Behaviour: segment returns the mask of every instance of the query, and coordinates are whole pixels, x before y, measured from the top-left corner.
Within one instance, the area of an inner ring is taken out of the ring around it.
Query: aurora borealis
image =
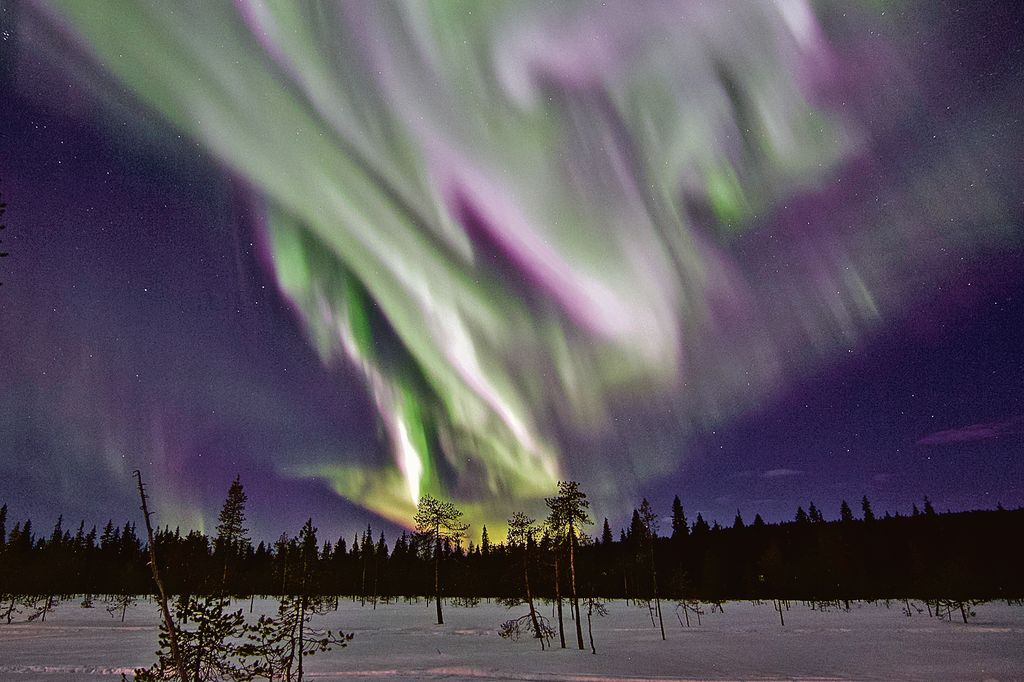
[[[976,484],[950,506],[1022,502],[1019,430],[997,428],[968,462],[928,438],[981,424],[1015,423],[1024,412],[1024,370],[1014,326],[1023,320],[1019,55],[1011,41],[1021,13],[995,4],[965,12],[949,3],[624,3],[141,2],[4,2],[3,85],[2,187],[15,240],[0,299],[0,344],[5,360],[1,453],[11,501],[105,515],[111,507],[81,501],[83,491],[121,486],[135,466],[152,466],[165,491],[163,514],[185,525],[201,523],[237,472],[263,503],[263,528],[277,528],[280,515],[341,514],[340,497],[395,522],[407,522],[420,493],[455,498],[475,522],[538,507],[560,477],[579,479],[609,516],[626,514],[641,495],[674,490],[704,509],[795,507],[794,492],[754,492],[747,479],[853,500],[868,490],[895,505],[931,492],[954,470]],[[828,430],[796,405],[833,419]],[[931,456],[958,462],[929,473]],[[901,381],[919,352],[924,369]]]

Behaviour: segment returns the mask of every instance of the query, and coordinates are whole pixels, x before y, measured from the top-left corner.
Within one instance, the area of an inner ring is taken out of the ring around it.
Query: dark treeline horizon
[[[731,525],[710,524],[699,514],[690,524],[677,497],[666,521],[672,528],[661,538],[635,509],[630,526],[613,533],[606,519],[580,540],[576,579],[581,594],[611,598],[648,599],[654,597],[709,600],[780,598],[820,600],[902,598],[1018,599],[1024,596],[1024,508],[937,513],[928,499],[910,515],[875,515],[866,496],[856,516],[845,500],[840,505],[840,518],[829,522],[814,504],[798,508],[792,521],[766,524],[758,514],[746,521],[738,512]],[[295,594],[296,561],[314,562],[300,589],[311,594],[357,595],[369,599],[430,595],[433,591],[430,551],[416,534],[404,531],[389,543],[382,530],[370,528],[352,538],[322,538],[311,520],[295,535],[282,534],[277,540],[225,544],[197,530],[158,528],[154,543],[169,592],[176,594],[208,594],[226,588],[234,596]],[[156,590],[147,561],[147,545],[133,522],[86,528],[84,521],[67,528],[61,516],[51,530],[41,532],[30,520],[11,522],[5,504],[0,510],[0,594],[151,594]],[[446,541],[442,549],[445,597],[520,597],[521,551],[485,534],[481,543]],[[557,593],[552,567],[560,549],[545,533],[529,545],[529,569],[536,596],[549,599]]]
[[[33,505],[11,505],[1,496],[0,505],[8,510],[4,514],[6,533],[10,534],[14,524],[31,520],[34,534],[39,538],[50,535],[55,523],[60,521],[64,530],[76,531],[80,525],[88,532],[94,528],[100,534],[107,523],[122,528],[125,524],[138,525],[142,521],[132,516],[84,519],[80,514],[73,518],[57,509],[42,519],[37,516],[40,508]],[[817,509],[821,522],[840,521],[844,499],[838,499],[831,505],[818,507],[812,499],[805,505],[800,503],[788,512],[764,513],[757,511],[750,512],[742,506],[719,517],[701,509],[694,516],[687,510],[688,526],[692,528],[700,517],[711,529],[732,528],[737,514],[750,526],[756,518],[767,525],[778,525],[793,522],[802,509],[805,514]],[[384,531],[390,544],[404,532],[414,533],[412,516],[407,525],[374,515],[354,525],[348,518],[311,519],[324,536],[344,538],[350,543],[353,537],[361,537],[368,522],[375,531]],[[992,507],[961,508],[943,504],[924,494],[918,501],[906,501],[907,510],[898,505],[893,509],[875,510],[874,514],[880,519],[909,517],[924,513],[926,506],[933,512],[941,515],[1005,509],[1003,503],[995,500]],[[160,531],[170,529],[184,536],[214,526],[219,506],[202,512],[199,528],[187,523],[158,523]],[[600,534],[602,520],[608,520],[617,540],[630,524],[635,508],[629,512],[598,516],[591,534]],[[275,523],[269,525],[269,532],[256,533],[251,542],[256,546],[261,542],[271,545],[283,534],[298,533],[297,529]],[[479,532],[485,525],[473,522],[463,541],[472,544],[480,543]],[[669,533],[670,509],[669,503],[659,510],[665,531],[659,534]],[[862,516],[861,502],[851,498],[849,505],[858,519]],[[330,525],[333,530],[323,533],[321,521]],[[257,526],[265,530],[267,526],[252,516]],[[1024,504],[1016,507],[1011,504],[1007,509],[1013,511],[1024,508]],[[498,545],[504,538],[493,538],[493,528],[491,541]],[[652,507],[658,508],[652,496]],[[304,521],[307,514],[298,517]],[[258,516],[263,521],[264,512]]]

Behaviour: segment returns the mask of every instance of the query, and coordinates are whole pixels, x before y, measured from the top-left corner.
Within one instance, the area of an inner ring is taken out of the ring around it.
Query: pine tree
[[[539,639],[543,651],[548,638],[553,635],[553,631],[544,618],[537,613],[534,602],[529,579],[529,565],[531,550],[536,541],[539,530],[535,520],[520,512],[515,512],[508,522],[508,527],[506,543],[510,552],[519,553],[522,559],[523,586],[529,608],[528,616],[533,629],[535,638]],[[501,636],[516,638],[523,618],[513,620],[507,621],[502,627]]]
[[[372,538],[372,531],[369,523],[362,537],[362,558],[360,566],[360,601],[361,605],[365,605],[365,601],[367,594],[366,588],[367,574],[370,567],[375,561],[375,550]]]
[[[923,511],[926,516],[935,516],[936,512],[931,502],[927,496],[925,496],[923,501],[924,505],[923,507]]]
[[[811,501],[808,510],[808,518],[810,522],[815,523],[824,523],[824,518],[820,511],[816,506],[813,501]]]
[[[875,517],[872,508],[868,499],[865,494],[862,498],[861,504],[863,516],[863,520],[866,522],[871,522],[875,520]]]
[[[803,506],[798,506],[795,517],[795,521],[800,524],[803,524],[809,522],[809,518],[807,514],[802,507]]]
[[[840,521],[846,523],[852,522],[854,518],[852,511],[849,505],[846,500],[842,500],[840,507]]]
[[[632,513],[630,525],[627,531],[627,539],[636,547],[641,546],[644,540],[645,529],[640,517],[640,513],[638,509],[634,509]]]
[[[272,616],[264,615],[247,632],[247,641],[239,645],[237,653],[246,662],[245,669],[250,676],[241,679],[266,678],[270,680],[294,680],[301,682],[304,672],[304,658],[329,651],[334,647],[343,648],[353,639],[353,634],[311,627],[313,617],[324,613],[334,604],[328,599],[305,595],[281,596],[276,614]]]
[[[236,476],[230,486],[224,503],[218,517],[216,532],[217,543],[227,549],[237,550],[239,545],[248,541],[248,530],[245,526],[245,506],[248,498],[240,481],[240,477]]]
[[[547,524],[554,530],[556,543],[568,545],[570,586],[576,626],[578,645],[580,651],[584,649],[578,597],[576,587],[575,556],[581,525],[593,523],[587,512],[590,506],[586,494],[581,491],[576,481],[559,481],[558,486],[558,494],[554,497],[544,499],[550,511]]]
[[[681,504],[680,497],[675,495],[672,505],[672,540],[678,540],[687,536],[689,532],[688,523]]]
[[[736,529],[741,529],[745,527],[744,521],[743,520],[739,509],[737,509],[736,515],[734,519],[733,528]]]
[[[14,548],[26,553],[31,551],[35,543],[35,538],[33,532],[31,519],[27,519],[22,525],[18,538],[18,542],[11,542]]]
[[[480,548],[481,552],[484,556],[489,555],[491,547],[487,530],[486,525],[482,526],[481,541]]]
[[[328,651],[335,647],[345,647],[354,635],[311,627],[312,618],[334,607],[334,600],[317,595],[315,579],[318,557],[317,530],[309,518],[291,544],[297,561],[295,582],[297,590],[293,594],[281,597],[276,616],[261,616],[256,625],[246,629],[246,642],[238,646],[237,653],[246,663],[245,669],[251,676],[301,681],[304,674],[304,661],[306,657]],[[372,546],[371,540],[364,539],[364,545]]]
[[[758,528],[764,527],[766,525],[760,514],[756,512],[752,525],[753,527]]]
[[[215,553],[221,556],[223,563],[223,569],[221,585],[221,591],[226,592],[228,588],[229,567],[239,559],[250,540],[248,534],[248,530],[245,526],[245,506],[248,498],[237,475],[230,486],[224,503],[218,517],[218,523],[216,527],[216,537],[214,543]]]
[[[703,517],[701,513],[698,513],[692,529],[694,535],[704,534],[710,531],[710,527]]]
[[[81,520],[73,541],[73,547],[74,551],[80,553],[85,550],[84,541],[85,543],[85,538],[84,519]]]
[[[189,623],[188,629],[180,625],[177,629],[177,645],[182,657],[182,662],[188,672],[188,679],[197,681],[214,680],[240,680],[251,679],[240,659],[241,653],[238,642],[247,632],[241,609],[225,614],[223,599],[218,597],[190,598],[176,602],[175,616],[179,623]],[[135,670],[135,679],[144,682],[163,680],[176,669],[166,626],[162,626],[157,662],[149,669]]]
[[[439,500],[425,494],[420,500],[414,520],[418,536],[423,540],[422,546],[425,552],[432,555],[434,563],[434,592],[436,608],[437,624],[444,624],[440,597],[441,587],[441,572],[442,544],[452,541],[459,542],[470,525],[460,522],[463,513],[450,502]]]
[[[100,536],[100,549],[104,552],[109,552],[114,545],[117,539],[115,536],[116,530],[111,520],[108,520]]]
[[[61,514],[58,518],[50,537],[49,542],[49,547],[55,549],[60,547],[62,543],[64,533],[63,528],[63,515]]]

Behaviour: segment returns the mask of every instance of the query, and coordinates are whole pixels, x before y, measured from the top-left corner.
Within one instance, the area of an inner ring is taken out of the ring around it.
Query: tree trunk
[[[563,620],[562,601],[560,590],[560,579],[559,560],[556,549],[554,566],[555,570],[555,596],[556,600],[560,642],[561,648],[566,648]]]
[[[575,536],[574,529],[570,526],[570,541],[569,546],[570,550],[569,554],[570,562],[570,586],[574,612],[578,646],[579,650],[585,650],[580,619],[580,613],[576,586],[574,564],[574,554]]]
[[[596,654],[596,650],[593,637],[592,630],[592,622],[593,600],[592,595],[588,600],[588,633],[590,644],[592,650],[592,654]]]
[[[654,559],[654,550],[653,545],[655,538],[650,539],[651,544],[649,557],[651,566],[652,584],[655,599],[656,607],[662,638],[664,642],[666,639],[660,602],[660,598],[658,592],[657,577]]]
[[[306,597],[304,591],[299,601],[298,636],[298,658],[297,681],[302,682],[303,676],[304,633]]]
[[[164,623],[167,629],[169,646],[171,650],[175,665],[183,682],[188,682],[189,677],[178,646],[177,635],[177,630],[170,613],[165,587],[159,573],[153,533],[148,504],[140,471],[136,470],[135,474],[137,481],[146,528],[149,554],[149,561],[153,577],[158,589],[159,602]]]
[[[366,562],[365,557],[362,563],[361,579],[360,590],[360,605],[365,607],[365,600],[366,592],[365,588],[366,578]],[[364,541],[364,548],[366,544]]]
[[[440,581],[439,576],[440,572],[441,544],[439,529],[436,534],[435,555],[435,594],[437,625],[443,624],[443,619],[440,595]]]
[[[536,638],[540,640],[543,651],[545,648],[545,641],[541,631],[533,601],[529,582],[528,571],[528,553],[524,549],[523,560],[524,582],[526,595],[530,611],[530,615]]]

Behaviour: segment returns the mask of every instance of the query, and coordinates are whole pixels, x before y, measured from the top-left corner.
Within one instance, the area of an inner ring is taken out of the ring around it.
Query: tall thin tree
[[[658,535],[658,517],[653,511],[648,500],[644,498],[638,513],[643,527],[643,534],[642,543],[646,545],[653,593],[663,642],[666,639],[658,589],[654,550],[655,545]]]
[[[558,486],[558,495],[545,500],[550,511],[548,523],[556,532],[555,539],[557,543],[567,545],[569,558],[570,592],[574,611],[578,645],[579,650],[585,649],[582,631],[578,596],[576,587],[575,556],[581,525],[593,523],[587,512],[590,506],[586,494],[580,490],[578,482],[572,481],[559,481]]]
[[[426,548],[431,548],[434,565],[434,592],[436,607],[437,624],[444,624],[440,597],[441,589],[441,563],[443,543],[460,541],[470,524],[460,522],[463,512],[450,502],[440,500],[425,494],[420,500],[414,520],[417,532],[422,539],[427,540],[421,545]]]
[[[535,634],[535,638],[539,639],[543,650],[545,646],[545,641],[535,607],[529,580],[529,568],[530,550],[536,539],[539,530],[534,519],[521,512],[515,512],[508,521],[507,542],[509,550],[521,552],[524,589],[529,608],[531,623]]]
[[[180,678],[184,682],[189,682],[189,676],[177,642],[177,628],[170,614],[167,593],[159,569],[150,512],[148,508],[148,501],[140,470],[134,470],[133,475],[136,479],[141,502],[141,507],[144,517],[147,534],[149,561],[153,577],[158,589],[158,598],[172,656]]]
[[[228,590],[229,566],[239,558],[249,541],[248,530],[245,526],[245,506],[248,498],[240,481],[240,477],[236,476],[229,488],[224,504],[218,516],[218,523],[216,527],[215,550],[221,554],[223,559],[223,569],[221,591],[226,594]]]

